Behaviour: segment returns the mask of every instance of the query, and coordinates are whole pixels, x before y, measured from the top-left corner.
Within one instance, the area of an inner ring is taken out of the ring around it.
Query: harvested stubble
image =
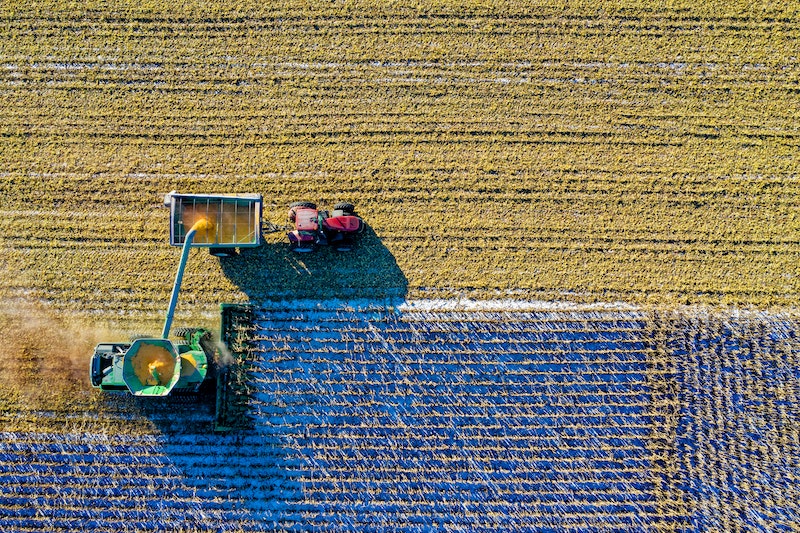
[[[797,117],[800,112],[795,46],[800,26],[790,2],[757,9],[743,0],[723,3],[618,4],[599,11],[594,4],[504,2],[487,6],[482,3],[420,2],[412,8],[384,2],[319,5],[246,2],[114,3],[101,9],[69,7],[57,2],[6,3],[1,9],[0,109],[4,139],[0,188],[2,294],[42,299],[71,312],[107,314],[109,309],[154,316],[166,302],[177,251],[166,248],[167,214],[156,208],[164,191],[263,192],[267,218],[281,224],[288,202],[304,198],[326,203],[353,200],[378,236],[367,246],[384,247],[406,279],[409,294],[462,293],[485,296],[508,291],[526,297],[780,304],[794,304],[800,287],[800,223],[798,217]],[[369,279],[343,261],[334,277],[311,276],[284,253],[283,237],[274,234],[250,276],[259,287],[244,287],[210,260],[193,258],[186,280],[184,305],[206,308],[220,300],[244,299],[253,295],[337,296],[346,289],[372,297],[387,262],[374,262]]]

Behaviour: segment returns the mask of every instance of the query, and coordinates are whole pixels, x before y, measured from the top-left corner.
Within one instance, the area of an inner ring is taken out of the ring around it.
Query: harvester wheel
[[[173,330],[173,334],[177,337],[184,338],[184,339],[200,330],[202,328],[180,327]]]
[[[355,208],[354,204],[347,202],[341,202],[334,205],[334,210],[339,210],[343,211],[345,215],[355,215]]]

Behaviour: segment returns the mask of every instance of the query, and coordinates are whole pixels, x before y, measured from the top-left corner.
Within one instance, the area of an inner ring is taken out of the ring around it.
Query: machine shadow
[[[242,249],[239,255],[220,259],[221,268],[226,276],[253,302],[276,300],[337,299],[365,299],[383,301],[403,300],[407,293],[408,281],[391,253],[368,225],[351,251],[341,252],[330,247],[320,246],[314,252],[300,253],[291,250],[288,242],[268,243],[254,249]]]
[[[269,525],[292,519],[303,499],[304,477],[307,460],[292,443],[297,437],[284,435],[280,421],[282,409],[273,402],[269,381],[254,380],[252,370],[246,370],[238,384],[238,394],[247,407],[243,414],[245,426],[226,433],[213,432],[214,396],[211,390],[190,398],[145,399],[130,399],[140,416],[160,435],[157,447],[164,461],[175,472],[177,485],[195,494],[214,494],[214,504],[199,498],[197,508],[189,504],[181,526],[188,529],[199,526],[195,515],[210,517],[217,523],[233,525],[234,529],[253,531],[269,530]],[[392,254],[371,228],[367,227],[357,240],[356,246],[348,252],[339,252],[326,246],[309,253],[294,253],[287,242],[268,242],[258,248],[242,249],[237,256],[219,258],[223,273],[244,293],[252,304],[287,301],[358,301],[392,306],[406,298],[408,282]],[[244,337],[240,338],[245,369],[266,365],[253,329],[245,327]],[[271,408],[277,418],[274,427],[263,422]],[[197,467],[200,453],[204,456],[202,468]]]

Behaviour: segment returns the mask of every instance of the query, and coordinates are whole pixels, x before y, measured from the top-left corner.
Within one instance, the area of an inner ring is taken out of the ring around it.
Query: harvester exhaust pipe
[[[213,230],[214,224],[206,218],[202,218],[197,221],[185,235],[181,258],[176,275],[175,280],[167,313],[162,332],[161,338],[167,339],[169,334],[180,289],[183,275],[188,257],[191,245],[195,235],[199,231],[204,231],[208,232]]]

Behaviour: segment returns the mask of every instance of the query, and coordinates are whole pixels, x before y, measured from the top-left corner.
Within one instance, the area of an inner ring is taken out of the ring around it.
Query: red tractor
[[[314,250],[315,245],[330,245],[339,251],[348,251],[353,248],[355,236],[363,232],[366,224],[355,212],[354,204],[344,202],[336,204],[332,212],[317,210],[316,204],[309,202],[295,202],[290,204],[288,216],[290,222],[294,224],[294,230],[288,233],[288,239],[293,250],[297,252],[309,252]]]

